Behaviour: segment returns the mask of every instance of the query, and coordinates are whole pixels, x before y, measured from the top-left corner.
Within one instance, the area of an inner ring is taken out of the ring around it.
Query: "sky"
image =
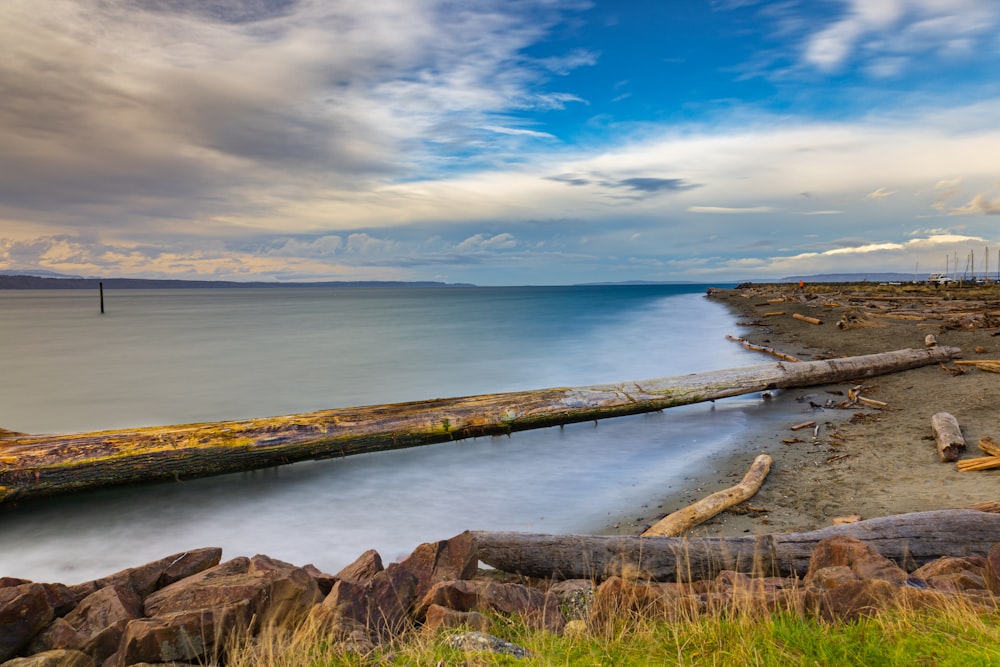
[[[0,270],[45,270],[85,276],[240,280],[427,280],[497,285],[686,280],[711,283],[839,272],[931,272],[1000,266],[1000,2],[988,0],[83,0],[0,0]]]

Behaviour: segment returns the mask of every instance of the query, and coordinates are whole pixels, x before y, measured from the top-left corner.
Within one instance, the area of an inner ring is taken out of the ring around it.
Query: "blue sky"
[[[1000,267],[1000,4],[993,0],[506,0],[338,0],[47,0],[2,0],[0,15],[0,269],[46,270],[83,275],[249,280],[435,280],[484,284],[548,284],[634,280],[754,280],[827,272],[944,271],[945,258],[992,255],[992,271]]]

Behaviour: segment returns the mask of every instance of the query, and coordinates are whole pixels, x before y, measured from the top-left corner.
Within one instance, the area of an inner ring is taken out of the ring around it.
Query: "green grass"
[[[788,613],[766,615],[735,612],[691,618],[677,622],[627,616],[577,635],[559,636],[529,628],[516,620],[495,616],[492,634],[526,648],[532,656],[524,659],[485,653],[468,653],[446,647],[444,640],[455,629],[429,635],[416,629],[366,655],[344,653],[341,647],[314,633],[304,632],[293,639],[267,635],[234,651],[227,662],[230,667],[323,667],[385,665],[444,666],[517,665],[521,667],[574,665],[645,666],[649,665],[842,667],[853,666],[946,667],[1000,665],[1000,614],[979,612],[957,603],[940,610],[894,610],[847,623],[828,623],[819,619]]]

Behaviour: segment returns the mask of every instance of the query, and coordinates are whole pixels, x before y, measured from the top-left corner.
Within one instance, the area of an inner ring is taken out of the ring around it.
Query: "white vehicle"
[[[931,273],[927,281],[929,284],[946,285],[951,283],[956,282],[945,273]]]

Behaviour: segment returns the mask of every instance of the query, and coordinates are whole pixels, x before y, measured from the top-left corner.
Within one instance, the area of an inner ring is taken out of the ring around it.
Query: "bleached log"
[[[473,532],[481,561],[499,570],[540,578],[601,580],[631,572],[658,581],[688,581],[714,578],[721,570],[733,570],[750,574],[781,576],[805,576],[813,549],[821,539],[836,535],[854,537],[869,544],[884,556],[910,571],[941,556],[986,555],[992,546],[1000,541],[1000,514],[961,509],[913,513],[872,519],[806,532],[734,537],[699,538],[558,535],[505,532]]]
[[[667,378],[578,387],[569,387],[341,409],[277,417],[176,426],[152,427],[72,435],[0,436],[0,502],[157,480],[172,480],[259,469],[305,460],[337,457],[430,444],[478,436],[507,434],[511,432],[646,412],[773,389],[812,386],[865,378],[938,363],[961,354],[957,347],[941,347],[930,349],[911,349],[854,357],[795,363],[778,362]]]
[[[682,534],[691,528],[748,499],[757,493],[769,472],[772,462],[771,457],[765,454],[758,455],[742,480],[738,484],[710,495],[695,503],[670,514],[659,521],[642,533],[643,537],[656,536],[674,536]]]

